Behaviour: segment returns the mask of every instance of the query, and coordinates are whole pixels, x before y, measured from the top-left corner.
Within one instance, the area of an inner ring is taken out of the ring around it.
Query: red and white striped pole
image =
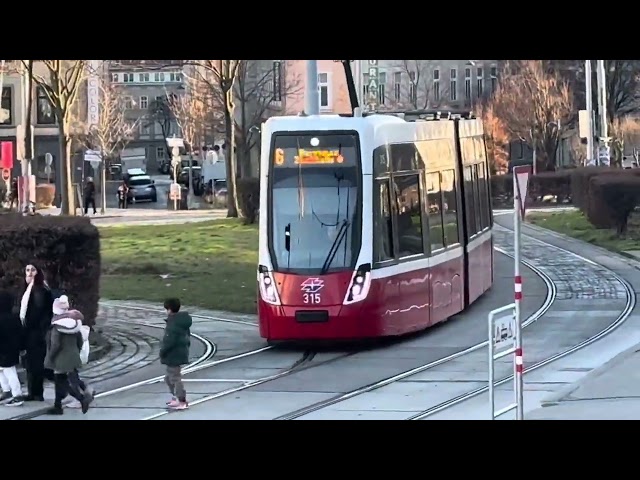
[[[522,287],[522,279],[520,271],[521,259],[521,217],[520,194],[517,184],[517,176],[514,171],[513,177],[514,205],[514,284],[516,339],[516,348],[514,362],[515,377],[516,415],[517,420],[524,420],[523,405],[523,367],[522,344],[521,305],[521,301],[523,296]]]

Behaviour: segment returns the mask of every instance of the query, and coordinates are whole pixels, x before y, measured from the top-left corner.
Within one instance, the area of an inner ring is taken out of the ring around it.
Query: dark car
[[[136,202],[142,200],[148,200],[152,202],[157,202],[157,193],[155,183],[156,182],[147,175],[138,175],[130,177],[127,181],[127,185],[129,186],[129,198]]]

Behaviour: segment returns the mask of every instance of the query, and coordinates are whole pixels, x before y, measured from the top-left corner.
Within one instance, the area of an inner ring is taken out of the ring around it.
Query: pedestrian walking
[[[0,404],[11,406],[19,406],[23,404],[23,398],[22,391],[16,368],[19,364],[19,356],[22,346],[22,325],[19,316],[13,312],[14,300],[14,296],[5,291],[0,291],[0,385],[2,389],[2,393],[0,397]]]
[[[97,214],[95,198],[96,188],[92,177],[87,177],[87,182],[84,188],[84,211],[85,215],[88,213],[89,205],[91,205],[93,209],[93,213]]]
[[[183,410],[188,408],[187,396],[182,379],[182,366],[188,364],[189,360],[190,338],[190,328],[192,324],[192,317],[186,312],[180,312],[181,304],[178,298],[170,298],[164,301],[164,307],[167,313],[166,324],[160,352],[160,362],[166,366],[165,382],[172,396],[171,400],[167,402],[167,407],[176,410]]]
[[[84,315],[79,311],[75,309],[70,309],[69,298],[65,295],[61,295],[53,304],[53,313],[52,324],[65,318],[70,318],[84,323]],[[85,383],[80,377],[78,369],[77,368],[68,374],[69,389],[74,389],[88,395],[90,405],[94,397],[94,392],[93,388]],[[80,352],[80,358],[83,365],[88,363],[90,348],[89,341],[90,327],[81,324],[80,329],[83,342]],[[82,402],[75,400],[67,406],[73,408],[82,408]]]
[[[44,401],[44,381],[47,374],[44,364],[46,352],[46,333],[50,326],[52,317],[52,293],[45,280],[43,271],[33,264],[25,266],[25,281],[26,287],[20,303],[20,319],[23,325],[24,345],[26,353],[24,357],[24,366],[27,372],[27,379],[28,393],[24,401]]]
[[[55,395],[54,406],[46,412],[51,415],[63,415],[62,401],[69,394],[81,403],[82,412],[86,413],[92,400],[92,395],[88,392],[85,384],[80,379],[77,371],[82,365],[80,353],[83,347],[82,323],[80,319],[82,315],[76,310],[69,310],[68,297],[64,295],[54,301],[53,310],[60,313],[54,315],[46,338],[47,344],[47,351],[44,365],[54,371]]]
[[[122,184],[118,187],[117,195],[118,197],[118,208],[122,209],[126,209],[127,208],[128,200],[128,195],[129,189],[127,183],[123,180]]]

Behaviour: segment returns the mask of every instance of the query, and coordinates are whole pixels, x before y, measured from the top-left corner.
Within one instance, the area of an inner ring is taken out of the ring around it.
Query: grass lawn
[[[533,212],[527,215],[527,221],[531,223],[575,238],[616,252],[633,251],[631,250],[640,251],[640,217],[637,213],[632,215],[629,222],[628,233],[625,238],[619,238],[613,230],[594,228],[580,211],[545,213]]]
[[[160,226],[111,226],[100,229],[102,256],[101,296],[107,299],[156,301],[160,303],[168,296],[177,295],[186,307],[192,306],[246,313],[255,313],[257,252],[258,234],[257,225],[246,226],[234,219],[207,222]],[[160,276],[167,274],[171,277],[164,279]]]

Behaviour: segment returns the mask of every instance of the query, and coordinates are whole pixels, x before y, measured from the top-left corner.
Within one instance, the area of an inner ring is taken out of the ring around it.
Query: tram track
[[[529,365],[524,365],[523,375],[525,375],[566,357],[602,339],[620,327],[631,315],[636,305],[636,296],[633,287],[623,278],[610,269],[603,266],[569,250],[544,242],[529,236],[535,242],[542,243],[573,257],[580,261],[594,265],[609,271],[610,275],[618,281],[623,287],[627,296],[624,308],[614,320],[602,330],[567,349]],[[424,420],[446,410],[460,405],[488,391],[488,386],[484,386],[462,394],[410,416],[407,420]],[[511,374],[496,381],[494,385],[497,387],[513,380],[514,376]],[[511,230],[503,226],[507,230]]]
[[[575,253],[557,246],[523,234],[531,241],[562,253],[582,262],[606,271],[608,275],[621,285],[625,293],[625,305],[614,320],[601,330],[567,349],[557,352],[529,365],[525,364],[524,375],[539,369],[576,352],[607,336],[623,324],[630,316],[636,305],[636,298],[634,290],[628,282],[610,269]],[[291,420],[298,419],[328,407],[334,406],[353,398],[374,391],[403,380],[451,361],[470,354],[480,349],[488,347],[488,341],[484,341],[465,350],[371,384],[323,401],[308,406],[277,418],[277,420]],[[446,410],[460,405],[488,391],[488,386],[475,388],[429,407],[406,418],[406,420],[421,420],[426,419]],[[545,272],[523,260],[523,264],[530,268],[544,280],[548,287],[552,285],[554,301],[557,296],[557,286]],[[541,309],[523,322],[523,328],[529,326],[548,311],[553,301],[549,302],[545,301]],[[513,373],[502,377],[494,383],[496,387],[513,380]],[[497,247],[496,250],[512,258],[511,254]],[[512,232],[509,228],[500,226],[504,230]]]

